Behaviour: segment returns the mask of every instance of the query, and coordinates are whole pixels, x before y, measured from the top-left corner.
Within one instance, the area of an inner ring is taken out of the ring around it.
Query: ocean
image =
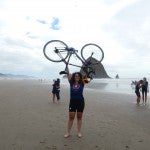
[[[103,92],[103,91],[106,92],[118,93],[131,94],[135,94],[135,86],[130,84],[133,83],[131,82],[136,80],[131,79],[93,79],[87,87],[91,89],[97,90]]]
[[[130,83],[133,83],[131,82],[136,80],[137,81],[141,79],[126,78],[118,79],[107,79],[101,78],[103,79],[94,79],[84,87],[90,90],[98,91],[103,92],[119,93],[128,94],[135,94],[135,86]],[[69,85],[67,79],[61,79],[61,83],[67,85],[65,86]],[[149,80],[148,81],[149,83]]]

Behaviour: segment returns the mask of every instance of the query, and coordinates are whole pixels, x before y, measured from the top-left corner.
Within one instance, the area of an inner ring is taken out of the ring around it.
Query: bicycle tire
[[[90,43],[85,45],[84,45],[81,50],[81,56],[85,62],[91,57],[95,59],[97,60],[95,61],[93,61],[92,64],[93,65],[100,63],[104,58],[104,53],[101,47],[96,44]],[[93,56],[92,54],[93,52]]]
[[[49,60],[53,62],[59,62],[63,61],[67,58],[69,54],[67,50],[68,48],[67,44],[60,40],[52,40],[50,41],[49,41],[44,45],[43,50],[44,56]],[[57,53],[56,51],[57,48]]]

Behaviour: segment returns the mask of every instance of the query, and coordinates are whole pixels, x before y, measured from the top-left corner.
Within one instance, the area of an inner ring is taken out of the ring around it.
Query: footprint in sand
[[[95,147],[96,148],[98,148],[97,144]]]
[[[54,146],[51,147],[47,146],[44,148],[51,150],[57,150],[57,146],[52,145]]]
[[[138,142],[143,142],[143,140],[139,140]]]
[[[129,149],[129,146],[126,145],[125,147],[127,148],[125,149]]]
[[[43,139],[45,140],[38,142],[41,144],[45,144],[47,140],[48,139]]]

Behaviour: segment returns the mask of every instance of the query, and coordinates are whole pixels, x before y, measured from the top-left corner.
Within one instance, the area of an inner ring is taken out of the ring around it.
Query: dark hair
[[[139,80],[139,83],[142,84],[143,82],[143,80]]]
[[[79,83],[80,83],[84,82],[82,80],[82,74],[79,72],[75,72],[74,74],[73,72],[71,79],[70,78],[70,83],[73,84],[75,83],[75,75],[78,74],[80,78]]]

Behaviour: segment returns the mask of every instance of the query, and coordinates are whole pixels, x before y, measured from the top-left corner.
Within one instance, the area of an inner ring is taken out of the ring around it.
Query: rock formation
[[[118,74],[114,77],[117,79],[119,79],[119,75]]]
[[[93,64],[97,64],[95,65],[90,65],[90,67],[92,67],[95,72],[95,75],[94,73],[93,78],[110,78],[107,74],[104,67],[101,62],[99,62],[95,59],[94,58],[90,58],[90,62]],[[83,69],[81,68],[80,72],[83,73]],[[87,60],[88,62],[89,57]],[[84,67],[84,66],[85,65],[81,66]]]

